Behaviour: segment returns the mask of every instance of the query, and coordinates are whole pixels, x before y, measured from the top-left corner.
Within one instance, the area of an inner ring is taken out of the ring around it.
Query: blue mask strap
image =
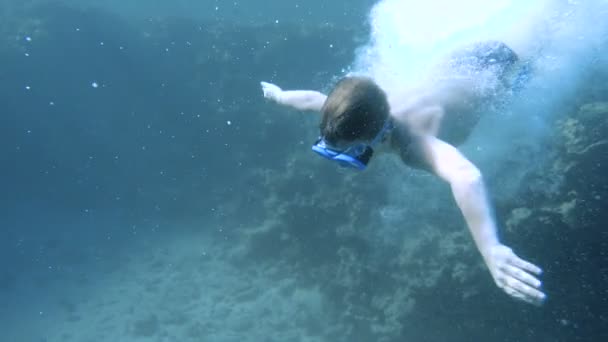
[[[381,130],[372,141],[369,146],[373,146],[381,142],[384,138],[388,132],[390,132],[394,127],[391,119],[387,119]]]

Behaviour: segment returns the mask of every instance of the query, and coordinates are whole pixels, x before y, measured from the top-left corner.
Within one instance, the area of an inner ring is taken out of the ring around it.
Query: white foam
[[[558,104],[573,103],[585,85],[583,81],[591,69],[606,61],[603,55],[608,34],[608,0],[570,1],[547,0],[531,1],[505,0],[492,1],[474,0],[449,1],[384,0],[377,3],[369,15],[370,40],[359,48],[350,72],[372,76],[387,92],[390,97],[401,89],[414,86],[431,73],[433,64],[446,53],[462,45],[475,41],[496,40],[505,42],[523,59],[533,62],[532,82],[504,111],[485,116],[468,141],[462,148],[466,155],[480,167],[483,173],[501,185],[493,187],[502,196],[512,196],[527,173],[549,154],[541,142],[553,128],[556,117],[565,111]]]
[[[552,67],[564,67],[568,57],[593,44],[596,39],[607,32],[605,21],[607,2],[599,0],[581,3],[548,0],[532,1],[501,0],[495,1],[471,0],[454,1],[440,0],[421,2],[413,0],[383,0],[376,4],[370,13],[369,20],[371,36],[369,42],[359,49],[356,60],[351,69],[353,73],[370,75],[390,93],[392,89],[414,84],[427,74],[435,61],[447,52],[462,44],[490,39],[503,41],[513,48],[521,57],[538,56],[540,52],[548,55],[552,49],[554,57],[559,56],[559,63],[553,60]]]

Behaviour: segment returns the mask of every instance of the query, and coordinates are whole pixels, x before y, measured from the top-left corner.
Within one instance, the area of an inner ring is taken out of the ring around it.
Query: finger
[[[536,275],[538,275],[542,274],[542,269],[539,267],[516,256],[515,256],[510,260],[512,264],[518,268],[525,270],[532,273]]]
[[[505,291],[510,294],[513,295],[512,293],[519,293],[515,297],[526,301],[530,303],[542,303],[546,299],[546,295],[542,292],[514,278],[510,278],[507,282],[507,286],[505,287]]]
[[[260,82],[260,83],[264,89],[270,89],[277,88],[279,87],[271,83],[265,82],[261,81],[263,82]]]
[[[523,294],[511,288],[505,288],[505,292],[512,297],[523,302],[534,305],[539,306],[543,304],[543,300],[535,299],[527,297]]]
[[[540,280],[526,272],[516,267],[509,265],[509,266],[505,268],[505,271],[511,276],[527,285],[531,286],[535,288],[539,288],[542,284]]]
[[[508,287],[505,287],[504,290],[508,295],[519,300],[527,302],[526,297],[521,293],[512,288]]]

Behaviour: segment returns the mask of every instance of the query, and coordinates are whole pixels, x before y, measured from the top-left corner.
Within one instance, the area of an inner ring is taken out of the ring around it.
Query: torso
[[[391,107],[391,114],[397,126],[404,126],[410,134],[430,135],[438,138],[454,146],[459,146],[465,142],[479,121],[488,101],[498,91],[496,87],[489,87],[485,89],[481,89],[470,80],[455,80],[436,83],[429,86],[402,92],[397,96],[392,96],[389,100]]]
[[[505,88],[499,77],[519,58],[512,50],[502,43],[489,41],[475,44],[445,61],[449,63],[438,64],[426,81],[421,82],[413,89],[387,91],[391,112],[396,128],[393,132],[393,149],[402,150],[406,148],[413,136],[420,135],[434,136],[454,146],[460,145],[466,141],[480,119],[483,112],[488,110],[491,103]]]

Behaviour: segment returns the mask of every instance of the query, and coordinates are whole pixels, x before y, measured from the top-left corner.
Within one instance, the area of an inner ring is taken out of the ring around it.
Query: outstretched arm
[[[265,98],[272,100],[282,105],[288,106],[298,110],[308,111],[306,110],[315,111],[320,111],[327,97],[327,96],[317,91],[303,90],[295,90],[285,91],[273,84],[265,82],[261,82],[263,93]]]
[[[497,233],[496,224],[480,171],[454,147],[436,138],[429,136],[415,137],[409,151],[409,158],[415,164],[430,171],[446,181],[450,184],[454,197],[464,217],[475,242],[498,287],[502,288],[506,293],[518,299],[535,304],[541,303],[545,298],[545,294],[540,291],[541,283],[536,276],[540,275],[542,271],[539,267],[520,258],[508,247],[500,243]]]

